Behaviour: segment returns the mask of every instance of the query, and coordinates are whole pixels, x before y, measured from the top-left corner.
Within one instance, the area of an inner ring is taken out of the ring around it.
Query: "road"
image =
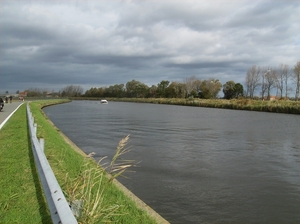
[[[23,102],[13,102],[11,103],[5,103],[3,110],[0,113],[0,130],[2,127],[14,112],[22,103],[25,103]]]

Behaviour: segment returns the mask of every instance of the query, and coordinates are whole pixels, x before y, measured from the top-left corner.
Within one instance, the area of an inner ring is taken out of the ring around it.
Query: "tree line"
[[[217,98],[218,94],[222,87],[222,85],[219,80],[215,79],[202,80],[198,79],[194,76],[188,78],[183,82],[179,82],[175,81],[171,82],[167,80],[163,80],[156,85],[148,86],[142,82],[135,80],[131,80],[125,84],[118,84],[107,87],[102,87],[98,88],[94,87],[90,89],[85,92],[84,96],[89,97],[117,97],[140,98],[179,98],[196,97],[208,99],[213,98]]]
[[[120,98],[124,97],[133,98],[187,98],[191,97],[207,99],[211,99],[218,98],[218,95],[222,88],[225,99],[239,98],[240,97],[257,98],[257,92],[261,99],[270,99],[271,93],[275,89],[277,98],[288,98],[289,94],[295,91],[295,99],[299,100],[300,84],[300,62],[299,60],[293,68],[282,64],[276,68],[266,67],[262,67],[254,65],[249,68],[246,74],[245,85],[240,83],[236,83],[232,80],[228,81],[222,85],[218,79],[214,79],[200,80],[194,76],[186,78],[183,82],[163,80],[156,85],[149,86],[139,81],[133,79],[125,84],[117,84],[106,87],[92,87],[84,93],[83,88],[79,85],[69,85],[63,88],[57,93],[52,92],[52,96],[69,97],[97,97],[102,98],[115,97]],[[47,96],[47,91],[35,88],[27,90],[28,96]]]
[[[112,97],[159,98],[183,98],[194,97],[206,99],[210,99],[217,98],[219,93],[223,89],[224,99],[229,99],[242,97],[255,98],[255,93],[259,92],[261,99],[270,99],[272,89],[276,89],[276,95],[280,98],[288,98],[289,93],[293,90],[291,83],[295,85],[295,99],[299,100],[300,78],[300,60],[291,70],[288,65],[281,64],[278,68],[265,67],[264,68],[254,65],[247,70],[245,82],[245,91],[243,85],[240,83],[235,83],[233,80],[227,81],[223,86],[218,79],[214,79],[202,80],[198,79],[194,76],[188,78],[181,82],[164,80],[157,84],[150,87],[145,84],[135,80],[127,82],[126,85],[122,84],[118,84],[107,87],[102,87],[98,88],[94,87],[85,92],[84,96],[89,97]]]
[[[83,88],[79,85],[69,85],[59,90],[61,91],[55,92],[54,90],[50,91],[46,89],[35,88],[31,88],[24,91],[25,92],[27,93],[27,97],[48,97],[78,97],[83,96],[84,92]],[[18,94],[20,93],[19,90],[15,93]],[[8,91],[7,92],[8,94]]]
[[[261,67],[254,65],[250,68],[249,68],[247,72],[245,81],[246,91],[245,95],[248,97],[253,98],[255,97],[255,93],[259,92],[261,99],[265,98],[270,99],[271,91],[275,88],[276,94],[279,98],[288,98],[290,92],[292,92],[294,86],[295,94],[295,99],[297,100],[299,99],[300,81],[300,61],[298,61],[292,69],[287,65],[282,64],[276,68],[266,67]]]

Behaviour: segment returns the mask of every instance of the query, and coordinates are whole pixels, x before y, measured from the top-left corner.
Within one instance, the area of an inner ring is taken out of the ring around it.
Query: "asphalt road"
[[[9,118],[7,117],[10,117],[19,106],[21,104],[25,102],[13,102],[11,103],[5,103],[4,108],[1,110],[0,115],[0,130],[2,127]]]

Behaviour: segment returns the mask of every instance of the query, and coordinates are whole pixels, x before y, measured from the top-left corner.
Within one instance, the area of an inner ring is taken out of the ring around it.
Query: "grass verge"
[[[51,223],[51,217],[46,204],[35,167],[33,155],[31,150],[31,146],[27,123],[26,106],[24,103],[14,114],[0,131],[0,214],[0,223]]]

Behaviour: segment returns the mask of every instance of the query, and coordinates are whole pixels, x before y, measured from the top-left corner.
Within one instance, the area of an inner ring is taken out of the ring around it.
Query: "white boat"
[[[108,101],[106,100],[101,100],[100,103],[103,104],[108,104]]]

